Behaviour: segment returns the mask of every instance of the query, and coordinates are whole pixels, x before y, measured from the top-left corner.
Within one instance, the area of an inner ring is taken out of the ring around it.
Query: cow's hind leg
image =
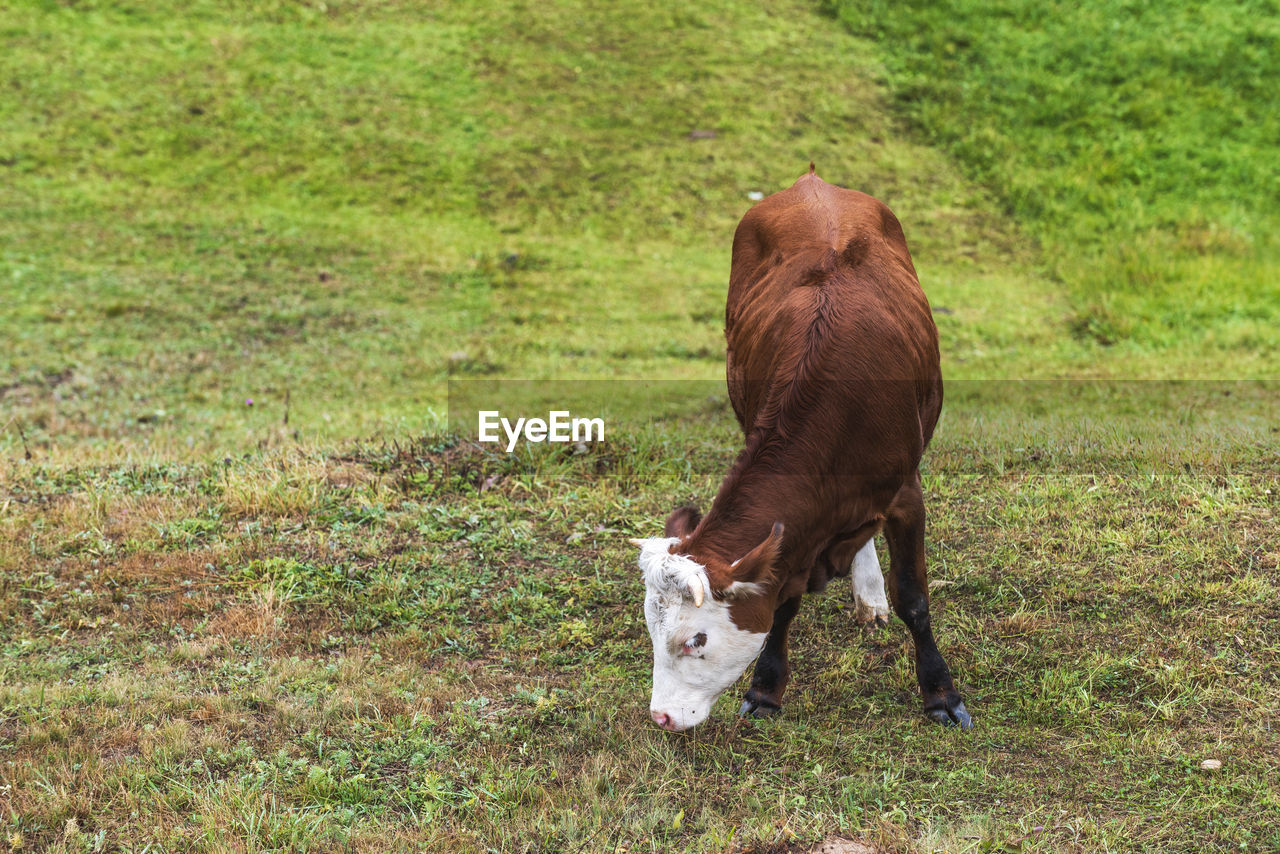
[[[889,605],[886,596],[884,579],[873,540],[868,540],[855,556],[851,573],[853,594],[855,607],[855,621],[865,629],[870,630],[887,625],[889,617]]]
[[[775,611],[773,624],[763,649],[756,663],[750,687],[745,696],[745,701],[739,711],[740,716],[752,715],[758,717],[772,716],[780,712],[782,695],[788,683],[790,674],[787,651],[787,641],[790,623],[798,611],[802,596],[795,596],[783,602]]]
[[[915,647],[917,676],[927,717],[942,724],[970,729],[972,721],[955,687],[947,665],[936,644],[931,630],[924,541],[925,511],[918,473],[898,493],[887,511],[885,529],[891,557],[889,592],[895,611],[912,632]]]

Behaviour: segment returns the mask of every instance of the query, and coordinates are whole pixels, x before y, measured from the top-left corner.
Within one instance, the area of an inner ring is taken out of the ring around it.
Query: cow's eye
[[[688,654],[704,646],[707,641],[707,634],[700,632],[683,643],[683,651]]]

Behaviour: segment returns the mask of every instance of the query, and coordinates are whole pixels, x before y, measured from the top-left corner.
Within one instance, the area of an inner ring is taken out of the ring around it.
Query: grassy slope
[[[962,146],[951,160],[896,125],[871,79],[881,67],[894,94],[901,54],[851,38],[802,3],[760,8],[726,1],[672,14],[651,4],[565,5],[188,4],[179,16],[141,4],[12,5],[5,9],[0,106],[0,260],[0,404],[0,823],[25,850],[390,850],[731,850],[846,832],[908,850],[1275,849],[1277,632],[1276,495],[1255,435],[1237,456],[1200,478],[1046,475],[1015,440],[978,478],[966,446],[991,430],[980,418],[937,446],[929,485],[938,633],[980,723],[970,738],[930,728],[916,715],[907,638],[900,625],[864,638],[847,621],[843,591],[810,600],[799,618],[791,712],[769,725],[736,723],[730,696],[708,726],[677,739],[643,726],[647,648],[625,536],[652,533],[675,499],[708,500],[734,439],[718,414],[624,437],[600,455],[488,457],[411,435],[439,421],[446,375],[718,378],[727,239],[750,191],[784,187],[814,158],[826,177],[882,196],[902,217],[942,328],[948,377],[1275,373],[1240,330],[1270,341],[1251,315],[1203,314],[1197,342],[1170,341],[1153,318],[1170,300],[1123,291],[1094,315],[1081,272],[1055,259],[1083,246],[1103,272],[1113,261],[1065,206],[1057,219],[1010,205],[1014,196]],[[1273,270],[1261,201],[1232,218],[1206,206],[1201,250],[1169,258],[1159,277],[1218,268],[1251,313],[1270,309],[1249,287]],[[1128,449],[1066,423],[1049,436],[1117,468]],[[1040,170],[1003,148],[1024,189],[1070,173]],[[1133,325],[1097,336],[1085,316],[1111,324],[1124,304],[1138,308]],[[332,449],[376,429],[390,443]],[[1206,755],[1225,760],[1220,775],[1198,771]]]
[[[273,440],[290,393],[290,426],[316,438],[423,427],[444,407],[444,376],[546,376],[719,377],[720,324],[729,239],[751,191],[781,189],[816,159],[825,177],[884,197],[903,217],[934,300],[956,313],[943,318],[949,364],[958,376],[1041,376],[1093,368],[1093,350],[1059,334],[1065,314],[1050,281],[1036,274],[1016,232],[945,159],[898,134],[868,80],[869,50],[799,5],[766,13],[732,3],[679,14],[629,6],[612,10],[443,4],[421,15],[392,4],[254,7],[194,3],[179,17],[140,5],[78,4],[74,10],[19,5],[5,15],[12,44],[0,66],[17,83],[1,101],[5,276],[0,278],[5,334],[6,396],[32,440],[82,457],[215,452]],[[694,129],[716,130],[716,139],[688,140]]]
[[[1224,4],[1098,0],[1084,4],[1019,0],[885,3],[878,0],[835,0],[830,5],[853,31],[876,39],[895,105],[921,137],[953,153],[966,173],[997,192],[1006,211],[1040,244],[1046,271],[1064,286],[1071,306],[1070,329],[1078,338],[1100,341],[1144,365],[1137,372],[1173,376],[1276,376],[1280,311],[1280,210],[1275,159],[1280,120],[1268,94],[1280,70],[1280,15],[1270,0]],[[1111,370],[1133,377],[1133,368],[1119,361]],[[1145,359],[1153,351],[1161,352],[1161,365]]]

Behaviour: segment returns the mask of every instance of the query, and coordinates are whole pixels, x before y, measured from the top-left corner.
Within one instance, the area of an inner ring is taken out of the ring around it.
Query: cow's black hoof
[[[740,717],[745,717],[749,716],[757,718],[767,718],[777,716],[781,711],[781,707],[766,700],[755,700],[748,698],[742,705],[738,713]]]
[[[957,700],[952,704],[940,708],[926,709],[926,715],[932,720],[945,726],[952,727],[958,726],[963,730],[970,730],[973,725],[972,719],[963,703]]]

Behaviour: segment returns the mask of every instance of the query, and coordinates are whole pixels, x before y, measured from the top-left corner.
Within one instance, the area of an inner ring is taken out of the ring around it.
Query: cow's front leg
[[[756,663],[750,689],[746,692],[745,701],[739,711],[740,716],[752,715],[758,717],[774,716],[780,711],[782,695],[788,683],[790,674],[787,651],[787,642],[790,624],[800,606],[801,596],[795,596],[785,601],[776,608],[772,627],[762,651]]]
[[[884,578],[872,538],[859,550],[854,559],[851,573],[856,623],[868,631],[888,625],[889,617],[889,604],[886,596]]]

